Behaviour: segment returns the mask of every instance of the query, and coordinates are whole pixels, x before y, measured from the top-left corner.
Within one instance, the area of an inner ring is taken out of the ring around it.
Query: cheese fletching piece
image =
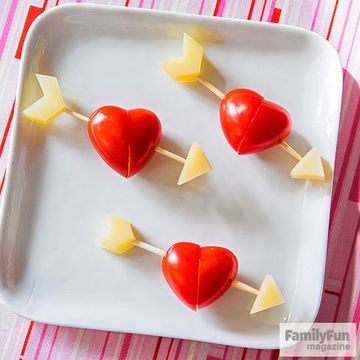
[[[317,180],[321,181],[325,180],[325,176],[322,162],[320,154],[317,148],[312,148],[297,164],[291,171],[291,177],[295,179],[302,179]]]
[[[165,60],[161,61],[161,66],[165,72],[167,72],[171,76],[178,82],[189,82],[196,81],[200,75],[202,61],[203,55],[203,47],[186,33],[184,33],[183,40],[183,56],[178,58],[170,59]]]
[[[113,216],[109,216],[108,219],[110,227],[110,232],[104,237],[100,239],[97,243],[102,248],[120,255],[132,249],[135,245],[136,239],[133,233],[132,228],[130,223],[120,218]]]
[[[178,185],[181,185],[189,181],[210,171],[212,168],[206,156],[199,145],[198,143],[193,143],[190,149],[187,157],[183,167],[178,181]]]
[[[285,301],[283,296],[278,286],[275,281],[271,275],[266,275],[266,276],[260,288],[257,296],[251,309],[250,314],[252,314],[274,307],[283,304]]]
[[[36,74],[37,79],[43,93],[43,97],[42,97],[23,111],[24,115],[29,119],[38,123],[43,124],[47,124],[57,116],[67,109],[66,108],[60,88],[57,78],[51,76]]]

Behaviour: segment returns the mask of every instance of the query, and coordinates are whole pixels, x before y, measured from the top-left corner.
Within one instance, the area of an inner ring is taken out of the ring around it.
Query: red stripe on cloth
[[[352,53],[353,47],[355,42],[355,38],[356,38],[359,25],[360,21],[360,16],[359,16],[357,21],[355,29],[353,38],[351,44],[350,49],[346,63],[345,68],[346,70],[348,67],[348,66]]]
[[[181,341],[180,339],[175,353],[174,360],[178,360],[180,355],[181,348],[182,348],[183,341],[181,338]]]
[[[267,20],[269,22],[271,21],[275,6],[276,2],[276,0],[272,0],[270,7],[270,8]]]
[[[329,40],[331,33],[333,25],[337,10],[338,6],[338,1],[340,0],[336,0],[336,1],[333,12],[329,27],[328,32],[326,38],[326,40]]]
[[[280,18],[281,14],[281,9],[277,8],[275,8],[272,15],[271,20],[272,23],[279,23]]]
[[[103,360],[106,349],[110,335],[110,331],[108,331],[105,339],[104,342],[101,352],[99,360]]]
[[[256,0],[252,0],[249,11],[248,15],[247,20],[251,20],[255,4]]]
[[[275,349],[277,350],[273,350],[271,353],[270,360],[278,360],[279,358],[279,349]]]
[[[34,356],[34,360],[37,360],[39,356],[42,345],[44,340],[45,334],[47,330],[48,326],[49,325],[45,324],[41,333],[38,345],[36,349],[35,355]]]
[[[348,23],[349,17],[353,2],[353,0],[350,0],[349,4],[345,18],[343,25],[342,31],[340,37],[339,43],[338,44],[337,51],[340,52],[342,45],[344,37],[345,31],[346,28]]]
[[[313,19],[311,25],[310,30],[312,30],[313,32],[316,23],[317,17],[318,19],[318,14],[320,6],[321,0],[318,0],[317,3],[315,10]]]
[[[221,360],[225,360],[226,359],[229,348],[229,346],[225,346],[222,358],[221,359]]]
[[[172,338],[169,345],[168,351],[166,356],[166,360],[168,360],[171,352],[172,347],[174,340],[173,338]]]
[[[25,338],[20,355],[21,356],[23,356],[25,353],[28,342],[34,325],[34,321],[31,321]]]
[[[128,352],[129,348],[133,335],[128,333],[127,333],[124,338],[122,346],[119,357],[119,360],[125,360]]]
[[[60,327],[58,326],[57,325],[56,330],[51,343],[49,352],[47,358],[47,360],[49,360],[51,356],[55,343],[57,338]]]
[[[360,295],[359,293],[358,297],[354,312],[353,318],[353,322],[357,324],[357,328],[359,327],[360,319]]]
[[[224,0],[217,0],[213,14],[213,16],[217,16],[221,17],[223,14],[225,6],[226,1]]]
[[[21,35],[19,40],[17,49],[15,55],[16,60],[21,58],[21,57],[23,45],[27,34],[30,27],[33,22],[39,15],[43,13],[45,9],[44,7],[40,8],[35,6],[30,5],[25,21]]]
[[[0,195],[2,192],[5,181],[6,173],[6,169],[5,171],[2,178],[0,185]]]
[[[246,354],[248,349],[246,348],[244,348],[244,350],[242,354],[241,360],[245,360],[246,358]]]
[[[349,200],[352,201],[360,203],[360,159],[359,159],[355,173],[354,181],[353,182],[349,197]]]
[[[351,150],[352,150],[357,130],[357,126],[360,124],[358,120],[360,116],[360,101],[358,101],[357,107],[354,118],[351,130],[350,131],[350,135],[346,149],[342,166],[337,184],[334,190],[330,215],[330,227],[332,227],[333,219],[338,203],[340,196],[342,187],[345,177],[347,168],[350,160]]]
[[[264,14],[267,2],[267,0],[265,0],[263,6],[260,18],[260,21],[264,20],[263,19]]]
[[[10,112],[5,129],[0,146],[0,156],[1,158],[5,145],[6,141],[9,131],[12,121],[14,113],[14,109],[15,101],[14,99]]]
[[[340,292],[340,300],[337,305],[335,312],[335,316],[334,320],[336,321],[337,320],[344,291],[346,283],[347,275],[348,275],[351,263],[352,257],[354,255],[354,251],[356,242],[358,236],[358,232],[360,224],[360,218],[357,225],[357,230],[356,232],[352,243],[346,268],[344,275]]]
[[[12,23],[14,18],[18,3],[18,0],[12,0],[8,14],[5,23],[0,39],[0,60],[1,58],[4,50],[8,37]]]
[[[202,14],[204,7],[205,1],[207,0],[202,0],[201,4],[200,5],[199,14]]]
[[[162,339],[162,337],[159,337],[157,341],[157,342],[154,352],[152,359],[155,360],[156,360],[158,355]]]

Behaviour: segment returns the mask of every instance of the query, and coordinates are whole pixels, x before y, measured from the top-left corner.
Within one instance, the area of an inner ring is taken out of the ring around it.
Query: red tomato
[[[162,267],[164,275],[170,287],[183,303],[195,311],[212,303],[224,294],[229,288],[237,275],[238,265],[237,259],[233,253],[225,248],[213,246],[201,247],[196,244],[185,242],[181,242],[175,244],[169,248],[164,257],[162,263]]]
[[[234,89],[227,94],[222,101],[220,107],[220,117],[223,131],[225,136],[229,143],[238,154],[246,154],[255,153],[277,145],[283,141],[291,133],[291,118],[287,111],[280,106],[274,103],[265,100],[263,96],[254,91],[247,89]]]
[[[114,106],[105,106],[96,110],[91,116],[88,125],[88,134],[95,149],[107,164],[123,176],[127,178],[135,174],[146,165],[153,155],[155,149],[159,144],[161,137],[161,123],[154,113],[145,109],[138,109],[126,110],[122,108]]]

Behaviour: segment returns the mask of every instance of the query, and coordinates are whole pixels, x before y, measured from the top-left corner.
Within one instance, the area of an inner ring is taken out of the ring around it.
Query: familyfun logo
[[[356,340],[356,323],[281,323],[280,325],[279,344],[281,357],[325,357],[356,357],[356,351],[357,347]]]

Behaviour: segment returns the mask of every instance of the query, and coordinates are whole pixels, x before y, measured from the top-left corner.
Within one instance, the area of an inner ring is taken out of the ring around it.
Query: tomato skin
[[[146,109],[138,109],[126,110],[122,108],[114,106],[105,106],[99,108],[90,116],[90,120],[88,124],[88,134],[93,146],[106,163],[118,173],[127,178],[132,176],[142,169],[146,165],[153,155],[157,145],[158,147],[161,137],[161,123],[154,113]]]
[[[223,132],[229,143],[235,151],[238,151],[239,145],[241,141],[246,135],[247,130],[259,107],[264,99],[262,96],[254,91],[246,89],[235,89],[226,94],[220,105],[220,116]]]
[[[198,304],[199,309],[209,305],[221,297],[230,287],[237,275],[238,269],[238,261],[234,254],[229,250],[222,247],[212,246],[201,247],[201,252],[199,272],[199,281]]]
[[[265,100],[263,96],[253,90],[245,89],[234,89],[227,94],[222,101],[220,107],[220,118],[223,131],[225,136],[232,148],[240,154],[249,154],[259,152],[277,145],[285,139],[291,133],[291,119],[289,113],[282,107],[274,103]]]
[[[200,255],[200,246],[196,244],[187,242],[181,242],[173,245],[168,249],[162,261],[162,268],[164,276],[170,287],[182,302],[193,310],[197,311],[197,299],[198,279],[198,275]]]
[[[163,274],[169,285],[173,291],[185,305],[195,311],[211,304],[224,294],[229,288],[236,277],[238,268],[238,263],[234,254],[225,248],[213,246],[201,247],[199,245],[187,242],[181,242],[175,244],[169,248],[164,257],[162,263]]]

